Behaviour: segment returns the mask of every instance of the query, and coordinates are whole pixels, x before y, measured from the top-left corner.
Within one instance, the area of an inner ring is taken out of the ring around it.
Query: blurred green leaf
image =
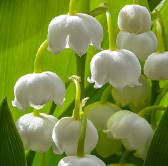
[[[2,102],[0,106],[0,145],[1,143],[0,150],[0,165],[3,166],[26,166],[26,163],[24,149],[23,144],[17,130],[7,103],[7,99],[5,98]]]
[[[147,158],[146,158],[144,166],[167,166],[168,164],[168,131],[168,111],[165,111],[165,112],[156,131],[154,135],[150,146],[148,151]]]

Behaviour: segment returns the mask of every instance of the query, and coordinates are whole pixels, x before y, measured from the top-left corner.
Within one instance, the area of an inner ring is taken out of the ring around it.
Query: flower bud
[[[14,92],[15,98],[13,102],[12,101],[13,106],[17,107],[18,109],[23,110],[27,108],[28,106],[32,106],[33,108],[38,109],[42,108],[44,104],[48,103],[49,101],[53,101],[58,105],[62,105],[63,101],[64,101],[65,91],[65,86],[63,82],[55,73],[51,72],[45,72],[41,73],[34,73],[25,75],[20,78],[19,79],[16,83],[14,88]]]
[[[120,50],[114,51],[106,50],[102,51],[97,54],[92,58],[90,66],[91,70],[91,79],[87,80],[91,83],[95,83],[95,88],[99,88],[103,86],[105,83],[109,83],[114,87],[118,89],[121,89],[128,85],[129,86],[133,86],[138,85],[140,84],[138,80],[141,74],[141,67],[137,57],[131,52],[127,50],[122,49]]]
[[[163,52],[165,53],[154,53],[149,56],[146,61],[144,67],[144,72],[146,76],[153,80],[168,80],[168,52]]]
[[[156,51],[157,47],[157,39],[155,34],[151,31],[146,32],[141,34],[137,34],[126,32],[124,32],[120,31],[117,37],[116,43],[118,48],[121,49],[126,49],[134,53],[139,59],[143,61],[152,53]]]
[[[133,104],[135,106],[141,105],[142,104],[147,100],[150,95],[150,84],[148,80],[146,79],[144,78],[146,77],[141,77],[140,80],[141,85],[139,86],[129,87],[127,86],[122,89],[117,89],[113,88],[112,91],[112,95],[115,100],[120,104],[122,105],[120,106],[126,106],[130,104]]]
[[[132,33],[137,33],[135,34],[142,33],[149,31],[151,27],[151,17],[149,12],[146,7],[138,5],[125,5],[120,11],[118,17],[118,25],[120,30],[122,31],[126,31]]]
[[[50,23],[48,29],[48,38],[49,50],[53,52],[53,53],[57,53],[61,51],[66,47],[71,48],[80,56],[81,56],[87,52],[87,49],[89,45],[93,45],[99,49],[101,48],[101,42],[103,38],[103,29],[100,23],[93,17],[89,15],[81,13],[77,13],[76,15],[61,15],[57,17],[54,18]]]
[[[86,107],[85,106],[85,111],[88,119],[92,121],[95,126],[98,130],[102,130],[106,129],[106,124],[109,117],[114,113],[119,110],[121,110],[121,108],[120,108],[116,105],[112,104],[108,102],[103,103],[99,102],[97,102],[92,104],[91,104]]]
[[[142,158],[145,158],[147,152],[148,146],[151,140],[153,135],[153,131],[149,123],[143,118],[132,112],[124,110],[122,110],[113,114],[108,121],[107,126],[107,128],[110,134],[116,139],[120,139],[127,150],[136,150],[136,155]]]
[[[53,141],[55,144],[57,148],[54,150],[56,154],[61,154],[65,152],[68,155],[76,155],[77,151],[77,148],[80,134],[81,124],[81,120],[75,120],[71,117],[64,117],[57,122],[54,128],[52,136]],[[98,141],[98,134],[96,129],[93,124],[90,120],[87,120],[87,124],[85,141],[84,150],[85,153],[88,154],[94,149]]]
[[[104,162],[95,156],[93,155],[86,155],[83,157],[72,156],[64,157],[63,160],[62,158],[58,164],[58,166],[106,166]]]
[[[40,113],[40,115],[39,116],[35,116],[33,113],[29,113],[22,116],[17,120],[16,125],[17,128],[19,132],[25,147],[31,150],[39,152],[44,152],[48,151],[48,150],[52,144],[52,133],[54,126],[57,121],[57,118],[53,117],[55,116],[44,114],[46,113]]]

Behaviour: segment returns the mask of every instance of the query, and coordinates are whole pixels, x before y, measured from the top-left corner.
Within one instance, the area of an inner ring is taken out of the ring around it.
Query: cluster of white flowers
[[[151,17],[149,12],[145,7],[138,5],[126,5],[126,6],[122,8],[118,16],[118,25],[121,32],[118,34],[116,43],[118,48],[121,49],[126,49],[132,51],[139,59],[143,61],[152,53],[157,50],[157,40],[155,35],[151,30],[150,32],[151,24]]]
[[[57,166],[105,166],[105,163],[95,156],[91,155],[92,150],[95,148],[98,142],[98,134],[97,130],[103,132],[108,135],[113,139],[120,140],[126,149],[132,151],[136,150],[136,155],[144,159],[146,155],[148,147],[153,135],[153,131],[150,125],[145,119],[130,111],[124,110],[118,106],[107,102],[97,102],[86,107],[85,110],[87,117],[86,133],[84,141],[84,157],[77,156],[77,150],[80,136],[81,124],[81,119],[76,119],[73,117],[64,117],[59,120],[54,116],[34,111],[33,113],[25,114],[17,120],[16,125],[26,148],[39,152],[46,152],[51,146],[56,154],[61,154],[65,153],[68,157],[63,158]],[[94,88],[100,88],[108,82],[113,88],[112,93],[113,97],[122,107],[131,104],[138,105],[142,103],[149,97],[150,91],[150,85],[146,78],[141,75],[141,66],[139,60],[146,60],[144,68],[145,75],[154,80],[168,79],[167,64],[168,66],[168,52],[161,54],[153,53],[157,48],[157,40],[155,34],[150,30],[151,26],[151,17],[148,11],[145,7],[138,5],[128,5],[121,9],[118,18],[118,24],[120,31],[116,41],[118,50],[104,50],[93,56],[90,64],[91,76],[88,80],[91,83],[95,83]],[[49,50],[56,54],[66,48],[71,48],[80,56],[85,54],[89,45],[94,45],[97,49],[101,49],[101,42],[103,38],[103,29],[100,23],[94,17],[81,13],[77,13],[74,15],[61,15],[53,19],[50,23],[48,29],[48,46]],[[35,109],[39,109],[49,102],[52,101],[59,106],[63,104],[65,93],[65,86],[63,81],[53,72],[44,72],[40,73],[34,73],[23,76],[16,82],[14,89],[15,98],[12,104],[20,110],[24,110],[30,106]]]

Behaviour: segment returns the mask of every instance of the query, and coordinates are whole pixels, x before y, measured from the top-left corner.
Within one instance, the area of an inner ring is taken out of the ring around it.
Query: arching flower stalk
[[[65,152],[68,155],[76,155],[77,151],[78,142],[80,134],[81,122],[81,114],[80,116],[81,110],[81,100],[80,83],[80,78],[76,76],[72,76],[71,79],[75,84],[76,88],[76,93],[75,106],[72,117],[65,117],[60,119],[56,124],[53,131],[52,138],[57,148],[53,151],[57,154],[61,154]],[[96,129],[92,122],[89,120],[87,120],[87,128],[85,141],[84,146],[85,151],[83,151],[87,154],[91,154],[90,153],[95,147],[97,143],[98,139],[98,134]]]
[[[139,78],[141,74],[141,67],[139,62],[136,56],[131,52],[127,50],[122,49],[120,50],[111,50],[115,48],[114,43],[114,35],[112,38],[111,35],[115,33],[113,33],[111,28],[112,28],[111,16],[109,12],[107,12],[107,18],[109,37],[109,50],[105,50],[98,53],[92,58],[90,65],[91,73],[91,78],[87,80],[91,83],[95,83],[95,88],[101,88],[104,84],[109,83],[114,87],[118,89],[121,89],[128,85],[131,86],[140,85],[139,80]]]

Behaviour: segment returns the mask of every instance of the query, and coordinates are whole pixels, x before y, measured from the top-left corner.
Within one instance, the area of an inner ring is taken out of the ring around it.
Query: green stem
[[[27,166],[32,166],[35,155],[35,152],[30,150],[30,151],[27,152],[26,156]]]
[[[40,46],[37,52],[34,63],[34,72],[36,73],[40,73],[41,71],[41,56],[42,56],[44,51],[47,49],[48,45],[48,41],[46,39]]]
[[[70,79],[74,82],[76,89],[75,105],[75,107],[73,111],[73,117],[75,120],[79,120],[80,119],[80,115],[81,103],[81,93],[80,80],[81,82],[80,77],[73,75],[75,76],[71,76]]]
[[[128,157],[131,152],[126,150],[125,150],[122,155],[119,162],[121,164],[123,164],[127,162]]]
[[[165,110],[168,108],[166,107],[155,105],[152,106],[150,106],[143,109],[138,113],[140,116],[144,116],[144,115],[156,110]]]
[[[152,106],[155,102],[159,93],[159,88],[160,90],[159,85],[159,81],[155,80],[157,81],[153,80],[152,82],[151,95],[151,104]]]
[[[104,91],[103,91],[100,101],[103,103],[107,101],[110,94],[111,94],[112,86],[110,84],[109,87],[108,85]]]
[[[33,112],[34,116],[40,116],[40,112],[38,110],[34,109]]]
[[[76,14],[75,10],[76,4],[76,0],[70,0],[69,5],[69,15],[75,15]]]
[[[156,50],[160,53],[166,52],[165,51],[165,46],[164,35],[164,31],[162,22],[160,17],[158,13],[158,17],[154,20],[154,28],[158,41],[158,50]]]
[[[113,24],[111,14],[109,10],[107,11],[106,12],[106,16],[108,29],[109,41],[109,49],[111,50],[115,50],[116,48],[115,33],[113,28]]]
[[[45,156],[46,154],[45,153],[41,153],[41,155],[40,166],[45,166],[46,159]]]
[[[80,81],[81,83],[80,82],[81,90],[81,96],[82,94],[81,98],[83,98],[85,95],[85,68],[86,54],[81,57],[79,57],[76,53],[75,57],[76,55],[76,66],[77,70],[76,68],[77,74],[80,78],[82,80]]]
[[[160,104],[161,99],[165,96],[168,91],[168,87],[167,87],[162,90],[162,91],[157,97],[154,103],[156,105]]]
[[[53,102],[52,102],[49,112],[50,115],[53,115],[56,108],[56,104]]]
[[[83,157],[84,155],[84,150],[85,138],[86,134],[87,120],[86,114],[84,112],[82,119],[80,133],[79,142],[78,140],[77,154],[78,157]]]

